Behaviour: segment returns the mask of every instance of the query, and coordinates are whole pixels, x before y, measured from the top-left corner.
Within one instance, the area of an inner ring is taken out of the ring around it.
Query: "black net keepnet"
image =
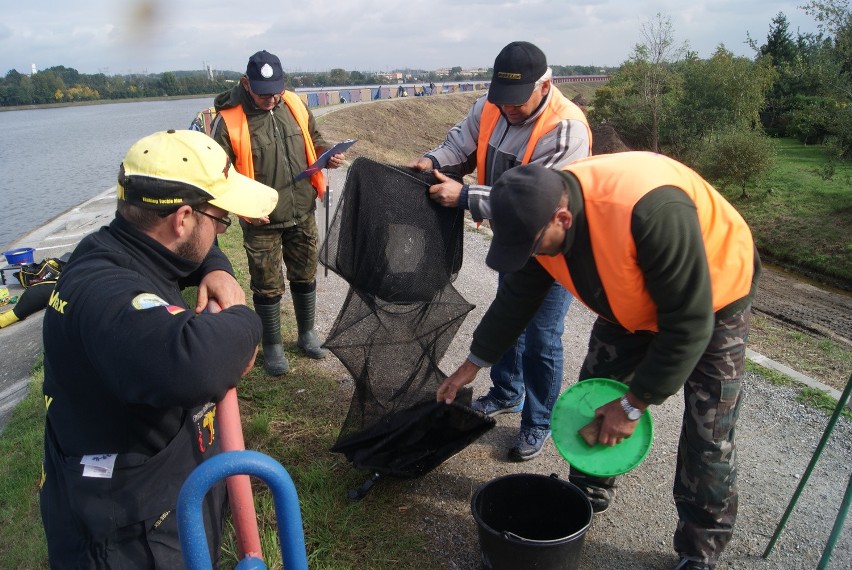
[[[463,210],[456,208],[443,208],[427,198],[428,187],[437,182],[432,174],[381,164],[362,157],[354,161],[348,172],[343,195],[321,253],[321,261],[363,294],[391,303],[428,302],[448,284],[454,280],[462,264]]]
[[[462,209],[438,206],[428,196],[428,186],[437,182],[431,174],[379,163],[360,157],[350,166],[339,204],[319,257],[322,263],[346,279],[351,288],[324,346],[335,354],[355,379],[355,388],[348,413],[332,451],[343,453],[355,466],[395,477],[419,477],[462,449],[494,425],[494,420],[469,409],[471,390],[461,391],[454,405],[435,402],[435,390],[445,377],[438,365],[467,314],[474,308],[451,285],[461,267],[464,224]]]

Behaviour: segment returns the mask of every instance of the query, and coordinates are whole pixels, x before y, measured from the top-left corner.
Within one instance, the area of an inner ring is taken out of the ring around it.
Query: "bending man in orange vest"
[[[282,261],[286,268],[298,330],[298,346],[308,357],[320,359],[328,355],[314,329],[316,298],[316,273],[318,258],[318,232],[315,216],[316,200],[324,195],[325,181],[321,170],[309,178],[295,180],[329,145],[319,134],[312,114],[296,94],[285,90],[284,72],[278,57],[264,50],[256,53],[249,59],[246,74],[234,88],[217,96],[214,102],[218,114],[212,125],[211,136],[225,149],[239,172],[276,189],[279,197],[275,210],[267,217],[241,220],[244,248],[247,254],[255,310],[263,322],[263,365],[270,375],[281,375],[289,372],[289,363],[282,347],[280,301],[286,289]],[[336,154],[328,161],[328,168],[338,168],[345,159],[344,154]]]
[[[430,188],[431,197],[444,206],[468,208],[476,222],[488,217],[487,198],[490,188],[504,173],[521,164],[537,164],[548,168],[559,169],[591,152],[591,133],[584,113],[550,84],[552,73],[541,50],[529,42],[512,42],[502,49],[495,60],[493,76],[487,96],[477,100],[464,120],[451,129],[442,145],[410,163],[410,167],[420,170],[432,169],[439,182]],[[490,416],[508,412],[522,412],[520,431],[515,443],[509,451],[509,459],[516,461],[530,460],[541,453],[544,444],[550,436],[550,416],[562,385],[564,356],[561,339],[571,295],[557,284],[553,288],[524,332],[491,370],[492,386],[488,393],[474,401],[472,407]],[[444,175],[439,169],[462,175],[471,173],[475,167],[478,177],[476,185],[462,185]]]
[[[579,379],[605,376],[630,383],[628,394],[597,409],[602,421],[598,442],[615,446],[633,433],[639,416],[648,405],[660,403],[683,388],[685,405],[673,492],[679,518],[673,546],[682,558],[677,569],[711,570],[731,536],[737,511],[735,427],[739,405],[751,304],[761,267],[749,228],[734,207],[696,173],[676,161],[652,153],[634,152],[597,156],[575,162],[559,172],[531,165],[519,167],[502,176],[490,193],[491,222],[494,234],[486,260],[489,266],[506,274],[490,307],[475,331],[468,359],[437,390],[438,401],[453,402],[458,388],[471,382],[480,368],[495,362],[526,325],[555,281],[561,284],[597,314]],[[570,479],[587,493],[596,512],[605,510],[615,495],[615,478],[594,478],[572,468]]]

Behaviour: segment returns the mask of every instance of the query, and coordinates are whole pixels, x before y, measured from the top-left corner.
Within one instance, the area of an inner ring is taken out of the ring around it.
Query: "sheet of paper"
[[[321,154],[316,161],[296,177],[296,180],[300,180],[311,176],[321,169],[326,167],[329,160],[333,155],[344,152],[358,140],[356,139],[348,139],[335,145]]]
[[[83,456],[80,463],[84,466],[83,477],[106,478],[111,478],[117,454],[99,454],[97,455],[89,455]]]

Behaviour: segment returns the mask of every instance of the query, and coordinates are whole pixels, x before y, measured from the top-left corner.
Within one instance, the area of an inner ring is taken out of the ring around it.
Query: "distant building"
[[[406,78],[405,74],[401,72],[397,71],[393,71],[389,72],[380,72],[375,75],[382,77],[386,79],[390,82],[402,83]]]
[[[488,70],[484,68],[461,68],[459,75],[465,77],[471,77],[484,75],[488,75]],[[445,67],[434,70],[435,75],[439,77],[448,77],[452,75],[452,68]]]
[[[37,72],[36,64],[34,63],[32,64],[31,65],[31,75],[35,75]]]

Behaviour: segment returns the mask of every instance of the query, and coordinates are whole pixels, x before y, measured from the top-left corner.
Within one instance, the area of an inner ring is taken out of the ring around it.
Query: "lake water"
[[[148,102],[133,102],[85,106],[0,112],[0,252],[22,235],[42,225],[56,216],[109,189],[115,184],[121,159],[136,140],[159,130],[188,128],[197,111],[212,104],[212,97]]]

